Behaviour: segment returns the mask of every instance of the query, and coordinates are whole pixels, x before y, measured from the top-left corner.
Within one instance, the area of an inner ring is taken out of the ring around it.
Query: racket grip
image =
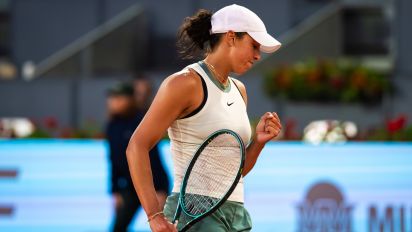
[[[178,204],[174,217],[172,223],[175,224],[175,223],[178,219],[180,216],[181,212],[181,208],[179,204]]]

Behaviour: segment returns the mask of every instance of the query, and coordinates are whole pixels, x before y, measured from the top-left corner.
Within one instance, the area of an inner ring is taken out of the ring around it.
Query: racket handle
[[[175,223],[180,216],[181,212],[181,208],[179,203],[178,205],[172,222],[174,225]]]

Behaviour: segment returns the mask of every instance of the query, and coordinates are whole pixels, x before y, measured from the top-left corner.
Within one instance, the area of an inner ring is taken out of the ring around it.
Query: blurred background
[[[259,15],[264,22],[268,31],[282,43],[281,49],[274,54],[266,55],[248,72],[239,79],[247,85],[249,101],[248,110],[252,125],[265,111],[276,111],[280,115],[284,129],[280,137],[266,147],[254,171],[246,179],[246,205],[252,215],[255,231],[412,231],[412,91],[412,43],[411,16],[412,0],[321,0],[223,1],[181,0],[177,1],[115,0],[0,0],[0,139],[0,231],[111,231],[116,203],[111,192],[111,159],[106,127],[111,118],[107,92],[123,83],[135,84],[141,80],[150,84],[150,91],[134,86],[135,94],[146,94],[149,101],[164,78],[193,62],[181,60],[176,51],[176,33],[183,19],[202,8],[214,11],[233,3],[244,5]],[[159,145],[161,161],[172,182],[169,144],[166,137]],[[128,228],[132,231],[149,231],[144,212],[139,212]]]

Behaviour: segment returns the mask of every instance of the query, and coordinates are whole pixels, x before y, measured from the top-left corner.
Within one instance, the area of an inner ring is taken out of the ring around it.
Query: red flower
[[[54,117],[46,117],[44,120],[44,126],[45,124],[46,128],[51,129],[56,129],[58,125],[58,122],[56,118]]]
[[[386,124],[387,128],[387,129],[390,133],[394,133],[403,129],[404,129],[407,121],[407,119],[406,115],[403,115],[403,114],[398,117],[391,120],[388,120]]]

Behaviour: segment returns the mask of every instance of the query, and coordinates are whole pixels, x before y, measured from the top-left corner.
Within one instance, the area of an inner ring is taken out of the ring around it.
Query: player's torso
[[[223,91],[212,81],[198,64],[194,64],[188,67],[192,68],[201,75],[206,84],[207,90],[207,100],[201,109],[195,114],[187,118],[177,120],[169,127],[168,132],[171,142],[171,150],[173,158],[174,170],[174,183],[173,192],[179,192],[181,182],[185,173],[187,166],[199,146],[209,135],[218,130],[225,129],[229,129],[237,133],[242,139],[246,146],[251,138],[251,130],[244,100],[238,89],[231,79],[230,88],[228,91]],[[243,178],[241,178],[236,188],[228,200],[239,202],[243,202]]]
[[[245,144],[248,144],[251,134],[251,130],[244,100],[238,89],[232,80],[230,80],[230,86],[229,90],[222,90],[212,81],[198,64],[194,64],[188,67],[192,68],[201,75],[206,84],[207,90],[207,99],[203,107],[193,116],[187,118],[176,120],[169,129],[169,137],[173,140],[198,144],[202,143],[211,133],[221,129],[229,129],[234,131],[239,134]]]

